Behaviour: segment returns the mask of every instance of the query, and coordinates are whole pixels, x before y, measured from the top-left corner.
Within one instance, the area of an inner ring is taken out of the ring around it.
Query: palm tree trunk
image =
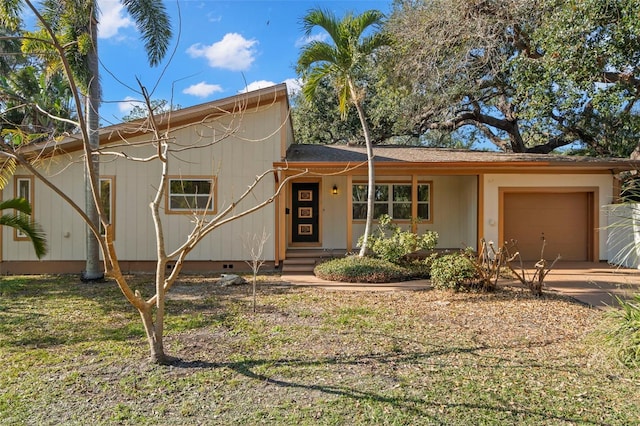
[[[366,256],[368,244],[368,239],[372,228],[375,192],[375,168],[373,151],[369,128],[362,105],[359,100],[355,100],[354,103],[363,129],[367,153],[368,167],[368,182],[367,205],[367,210],[365,226],[359,257]],[[353,89],[352,87],[352,93],[356,93]]]
[[[93,48],[87,56],[89,75],[95,76],[89,83],[86,91],[85,106],[86,123],[89,140],[89,150],[85,170],[85,201],[86,213],[92,223],[99,229],[100,219],[96,204],[99,185],[99,157],[91,154],[99,149],[99,107],[101,96],[100,84],[98,79],[99,69],[97,46],[97,22],[94,19],[91,30],[92,34]],[[91,281],[100,280],[105,276],[101,270],[99,252],[99,244],[91,229],[87,226],[86,237],[86,266],[82,277],[84,281]]]

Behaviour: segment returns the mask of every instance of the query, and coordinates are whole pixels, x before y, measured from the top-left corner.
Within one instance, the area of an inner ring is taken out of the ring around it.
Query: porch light
[[[334,184],[332,189],[332,193],[333,195],[337,195],[338,194],[338,190],[337,185]]]

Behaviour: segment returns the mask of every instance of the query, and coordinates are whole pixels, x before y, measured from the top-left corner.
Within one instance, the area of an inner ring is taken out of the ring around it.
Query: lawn
[[[275,277],[264,277],[259,285],[258,312],[253,314],[249,285],[220,288],[213,278],[187,276],[171,291],[166,324],[166,352],[183,360],[171,368],[147,364],[147,347],[138,315],[125,301],[114,283],[84,284],[72,277],[0,277],[0,424],[68,425],[133,424],[173,425],[202,424],[386,425],[468,424],[625,425],[640,423],[640,372],[619,367],[599,344],[604,313],[553,295],[537,299],[520,289],[504,289],[493,294],[455,293],[436,291],[366,292],[335,291],[285,285]],[[139,276],[139,288],[148,295],[151,276]]]

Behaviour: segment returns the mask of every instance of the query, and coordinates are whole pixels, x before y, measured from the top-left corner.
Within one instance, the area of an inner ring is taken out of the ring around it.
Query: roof
[[[253,107],[267,105],[284,100],[289,107],[286,84],[282,83],[274,86],[243,93],[186,108],[176,110],[156,116],[156,122],[161,129],[166,127],[170,124],[172,128],[177,128],[186,124],[195,123],[209,117],[213,117],[230,112],[238,112]],[[147,126],[143,126],[146,118],[116,124],[100,128],[99,131],[101,144],[122,140],[122,136],[130,137],[144,133]],[[31,151],[39,153],[60,150],[67,152],[82,149],[82,137],[79,133],[66,137],[62,141],[52,140],[27,146],[25,151]]]
[[[373,147],[375,162],[388,166],[398,163],[416,165],[465,168],[474,167],[485,167],[512,166],[577,168],[600,169],[610,169],[616,171],[628,170],[640,168],[640,161],[636,161],[626,158],[605,158],[549,154],[509,153],[489,151],[479,151],[459,149],[433,148],[395,145],[387,145]],[[289,147],[286,159],[289,164],[321,165],[325,163],[342,164],[353,163],[363,163],[367,161],[366,148],[362,146],[295,144]]]

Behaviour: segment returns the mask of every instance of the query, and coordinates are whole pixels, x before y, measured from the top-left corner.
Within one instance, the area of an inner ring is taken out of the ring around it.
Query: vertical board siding
[[[219,143],[203,148],[179,152],[172,156],[170,174],[177,175],[210,177],[217,174],[218,211],[222,210],[248,188],[258,175],[271,168],[274,161],[280,160],[283,132],[289,137],[289,124],[283,125],[283,100],[263,107],[249,109],[240,120],[237,133]],[[156,162],[137,162],[118,157],[105,155],[101,160],[101,174],[115,176],[114,216],[116,221],[115,247],[121,260],[156,260],[155,233],[149,206],[159,182],[160,165]],[[46,232],[50,250],[44,260],[83,260],[85,256],[85,225],[81,218],[57,195],[36,178],[34,200],[37,205],[35,219],[40,222]],[[242,236],[262,233],[264,227],[271,236],[264,248],[265,259],[274,259],[274,240],[275,202],[260,211],[215,230],[188,256],[188,260],[248,260],[248,255],[243,245]],[[84,209],[84,177],[81,151],[55,157],[46,167],[45,174]],[[167,250],[174,250],[182,243],[192,228],[190,215],[162,214]],[[170,135],[181,146],[204,144],[213,139],[212,123],[197,123],[173,130]],[[3,260],[36,260],[29,242],[14,242],[12,232],[3,232]],[[241,211],[273,195],[274,176],[270,172],[254,193],[236,207],[236,211]],[[148,147],[125,146],[120,145],[113,150],[142,158],[153,154],[155,149]],[[145,141],[148,135],[129,138],[130,143]],[[229,125],[229,117],[225,117],[222,124]],[[221,132],[221,126],[217,125],[217,135]],[[17,174],[27,174],[20,169]],[[14,188],[11,181],[8,188]]]

